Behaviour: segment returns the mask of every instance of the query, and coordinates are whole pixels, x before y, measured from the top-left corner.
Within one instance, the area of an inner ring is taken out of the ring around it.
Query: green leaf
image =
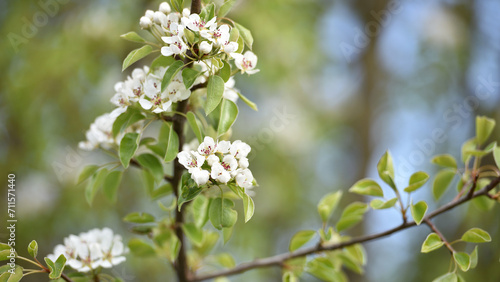
[[[182,228],[187,237],[191,240],[192,243],[199,247],[202,243],[203,237],[203,230],[199,228],[193,223],[183,223]]]
[[[447,273],[433,280],[432,282],[457,282],[458,280],[458,278],[456,274],[454,273]]]
[[[344,251],[349,254],[349,256],[353,258],[358,264],[362,265],[366,265],[367,261],[367,255],[365,250],[362,244],[356,244],[345,248]]]
[[[220,8],[217,16],[220,18],[224,17],[231,9],[234,4],[235,4],[236,0],[226,0],[222,6]]]
[[[178,12],[182,14],[182,13],[184,6],[184,1],[182,0],[171,0],[172,8]]]
[[[223,79],[219,76],[215,75],[213,75],[208,78],[207,91],[207,98],[206,103],[204,109],[207,116],[209,114],[218,106],[222,99],[224,90],[224,83]]]
[[[7,260],[11,259],[8,257],[10,256],[12,252],[14,255],[14,257],[17,256],[17,253],[16,253],[14,248],[11,248],[8,244],[2,243],[0,243],[0,261]]]
[[[129,107],[126,111],[118,116],[113,124],[112,131],[113,137],[115,137],[120,133],[122,132],[131,125],[145,118],[145,116],[137,109]]]
[[[206,20],[207,22],[215,16],[215,4],[213,3],[211,3],[206,6],[205,6],[203,10],[205,10],[206,16]]]
[[[128,32],[128,33],[120,35],[120,37],[126,40],[134,42],[142,43],[146,42],[144,38],[143,38],[135,32]]]
[[[1,267],[6,267],[5,271],[3,272],[4,273],[0,272],[0,281],[3,282],[16,282],[20,281],[23,277],[23,267],[16,265],[15,266],[13,273],[7,271],[11,269],[9,265],[4,265]]]
[[[500,167],[500,146],[499,148],[498,146],[494,148],[493,153],[494,159],[496,164],[499,169]]]
[[[154,70],[160,67],[167,67],[169,66],[177,60],[172,56],[164,57],[166,56],[160,55],[152,62],[151,66],[151,70]]]
[[[397,202],[397,198],[393,198],[385,202],[383,200],[379,199],[375,199],[370,202],[370,207],[372,207],[374,209],[385,209],[393,207]]]
[[[404,189],[405,192],[412,192],[418,189],[424,185],[428,180],[429,179],[429,175],[427,173],[420,171],[411,175],[409,182],[409,186]]]
[[[251,51],[253,43],[253,38],[251,33],[250,30],[249,30],[243,26],[237,23],[235,23],[235,27],[237,28],[239,32],[240,38],[242,38],[244,42]]]
[[[170,65],[166,71],[163,77],[161,85],[161,92],[164,92],[167,87],[180,70],[184,67],[184,63],[182,61],[178,60],[177,60]]]
[[[396,186],[394,182],[394,172],[393,161],[389,151],[386,151],[379,161],[377,165],[378,174],[383,181],[389,185],[392,189],[396,191],[397,190]]]
[[[28,246],[28,252],[31,257],[36,258],[38,251],[38,245],[36,241],[34,240],[32,240]]]
[[[124,70],[132,64],[150,54],[153,50],[152,46],[148,45],[146,45],[142,47],[134,50],[129,53],[123,62],[122,68],[122,72]]]
[[[84,168],[81,172],[78,179],[78,184],[82,183],[83,181],[87,179],[95,173],[99,167],[100,166],[94,165],[89,165],[85,167]]]
[[[227,132],[231,127],[234,123],[238,115],[238,108],[236,104],[230,100],[224,99],[223,98],[220,114],[219,122],[217,130],[217,135],[220,136]]]
[[[432,188],[433,195],[436,201],[439,200],[449,187],[452,182],[455,175],[455,171],[450,169],[444,169],[440,171],[439,171],[434,180]]]
[[[61,254],[57,259],[55,262],[47,258],[44,258],[47,265],[50,271],[49,276],[50,279],[56,279],[60,278],[65,266],[66,260],[65,256]]]
[[[183,183],[181,190],[181,195],[179,195],[178,204],[178,209],[180,210],[183,204],[192,200],[200,194],[202,190],[202,187],[198,187],[194,182],[194,185],[184,185]],[[184,174],[187,175],[189,178],[189,174]]]
[[[187,115],[187,119],[190,126],[197,138],[200,144],[201,143],[202,143],[204,137],[202,132],[198,124],[197,118],[193,112],[189,111],[186,115]]]
[[[462,161],[464,164],[471,156],[470,151],[474,151],[476,148],[476,139],[474,138],[472,138],[468,140],[463,144],[461,149]]]
[[[193,85],[193,84],[197,78],[198,77],[201,75],[201,72],[199,72],[191,68],[186,68],[182,70],[182,74],[183,82],[187,90],[188,89]]]
[[[478,261],[478,246],[476,245],[470,256],[470,260],[471,264],[470,265],[470,269],[474,269],[477,265]]]
[[[234,259],[230,254],[226,253],[220,253],[222,254],[218,254],[215,256],[215,260],[222,266],[226,268],[232,268],[236,266],[235,260]]]
[[[139,137],[139,133],[127,133],[120,142],[119,151],[120,160],[124,168],[128,168],[130,161],[130,160],[134,155],[138,147]]]
[[[245,223],[249,221],[252,217],[254,213],[254,210],[255,208],[253,199],[245,193],[243,193],[243,203],[245,219]]]
[[[210,205],[209,212],[209,216],[210,220],[214,227],[220,230],[223,228],[227,228],[233,226],[237,219],[237,212],[231,208],[235,205],[230,199],[218,197],[212,200]]]
[[[92,178],[88,183],[86,188],[85,189],[85,197],[89,205],[92,205],[93,200],[96,194],[102,185],[104,181],[108,174],[108,171],[105,167],[94,174]]]
[[[239,32],[237,28],[231,28],[230,33],[229,41],[232,42],[239,42],[237,41],[241,38],[239,38]],[[242,52],[237,52],[240,53]]]
[[[349,192],[354,193],[356,193],[362,195],[366,195],[379,197],[383,197],[383,191],[379,184],[375,181],[370,179],[364,179],[357,181],[349,190]]]
[[[155,189],[151,192],[151,196],[152,200],[155,200],[161,198],[170,194],[174,191],[173,190],[172,184],[168,183],[165,184]]]
[[[411,207],[411,212],[412,216],[418,226],[423,221],[425,214],[428,208],[428,206],[425,201],[419,201],[418,203],[414,204],[412,202]]]
[[[461,270],[465,272],[469,270],[471,263],[470,258],[468,254],[464,252],[454,252],[453,255],[455,262],[457,263]]]
[[[364,270],[362,266],[352,257],[347,253],[345,252],[340,252],[342,253],[338,253],[335,257],[336,259],[340,259],[345,267],[351,270],[356,273],[360,274],[364,274]]]
[[[484,116],[477,116],[476,119],[476,140],[478,145],[481,145],[488,139],[492,132],[495,126],[495,120],[488,118]]]
[[[136,212],[126,215],[123,219],[124,221],[132,223],[148,223],[155,222],[155,217],[152,215],[148,213],[140,212]]]
[[[179,147],[179,138],[172,126],[169,131],[165,156],[163,161],[168,162],[173,161],[176,157],[178,153]]]
[[[256,111],[258,111],[257,105],[253,102],[243,95],[241,93],[237,92],[238,95],[240,99],[246,103],[250,108]]]
[[[156,255],[156,252],[154,248],[149,244],[140,239],[136,238],[134,238],[129,241],[128,246],[131,252],[135,255],[139,257],[145,257],[152,256]]]
[[[360,222],[363,218],[364,213],[368,210],[368,206],[366,203],[358,202],[354,202],[346,207],[343,212],[339,221],[337,222],[336,227],[337,231],[339,232],[355,225]]]
[[[283,273],[282,278],[282,282],[299,282],[299,280],[297,276],[292,272],[291,271],[287,271]]]
[[[317,209],[320,216],[323,222],[326,223],[333,212],[337,206],[340,199],[342,195],[342,191],[338,191],[336,192],[327,194],[320,200],[317,206]]]
[[[444,154],[442,155],[438,155],[434,157],[431,161],[432,163],[445,167],[456,169],[457,167],[457,163],[454,157],[448,154]]]
[[[113,203],[115,203],[117,199],[117,191],[119,187],[122,178],[123,172],[121,171],[113,171],[108,174],[108,175],[104,181],[103,188],[103,192],[107,199]]]
[[[136,157],[137,162],[144,168],[149,170],[154,177],[157,182],[159,182],[164,178],[164,174],[163,167],[161,163],[156,156],[152,155],[153,154],[145,153],[147,154],[142,154]]]
[[[223,67],[221,68],[219,72],[219,76],[222,78],[225,83],[228,81],[231,76],[231,68],[229,63],[225,60],[223,60]]]
[[[200,196],[196,197],[191,205],[192,210],[195,224],[198,228],[202,228],[206,223],[208,220],[208,210],[210,202],[209,199],[202,195],[198,195]]]
[[[302,246],[308,242],[315,236],[316,232],[317,231],[311,230],[304,230],[296,233],[292,238],[290,242],[289,249],[292,252],[298,249]]]
[[[442,242],[439,236],[435,233],[430,233],[425,240],[422,245],[421,250],[422,253],[428,253],[437,249],[444,245],[444,242]]]
[[[482,243],[489,242],[491,241],[491,237],[488,232],[482,229],[478,228],[472,228],[465,232],[461,238],[462,241],[473,243]]]
[[[228,228],[222,228],[223,234],[224,244],[226,244],[230,239],[233,233],[234,227],[234,225]]]
[[[142,175],[143,185],[146,190],[147,194],[147,195],[151,197],[155,187],[154,178],[151,173],[147,170],[142,170],[141,175]]]
[[[307,267],[307,272],[320,279],[324,281],[338,282],[342,282],[347,281],[347,279],[344,274],[340,271],[335,269],[335,267],[331,261],[327,258],[323,257],[318,257],[308,262]]]

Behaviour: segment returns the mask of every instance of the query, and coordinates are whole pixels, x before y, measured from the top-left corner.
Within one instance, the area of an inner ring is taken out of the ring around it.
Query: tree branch
[[[252,269],[274,266],[281,266],[286,260],[309,255],[315,253],[340,249],[360,243],[368,242],[388,236],[392,234],[411,227],[416,226],[416,222],[412,221],[410,222],[406,222],[398,226],[380,233],[358,237],[348,241],[329,245],[319,245],[291,252],[281,254],[267,258],[257,259],[251,262],[243,263],[231,269],[221,271],[195,277],[190,281],[200,281],[223,276],[229,276],[245,272]],[[500,182],[500,177],[492,179],[489,184],[480,190],[472,194],[453,201],[437,209],[425,216],[424,221],[427,221],[460,205],[469,201],[474,198],[482,196],[487,196],[489,191],[496,187]]]

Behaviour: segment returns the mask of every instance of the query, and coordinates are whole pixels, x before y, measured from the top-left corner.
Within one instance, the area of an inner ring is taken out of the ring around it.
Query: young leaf
[[[9,260],[9,255],[11,254],[11,250],[13,250],[12,254],[13,252],[17,257],[17,254],[14,249],[9,246],[9,245],[4,243],[0,243],[0,261],[7,260]]]
[[[115,203],[117,199],[117,191],[119,187],[119,185],[121,181],[123,172],[121,171],[116,170],[111,172],[110,172],[104,181],[103,188],[103,192],[107,199],[113,203]]]
[[[379,184],[375,181],[370,179],[364,179],[357,181],[349,190],[349,192],[354,193],[356,193],[362,195],[366,195],[379,197],[383,197],[383,191]]]
[[[480,116],[476,117],[476,140],[478,145],[482,145],[489,137],[491,134],[495,126],[495,120],[483,116]]]
[[[377,167],[378,173],[381,179],[390,186],[393,190],[397,189],[395,184],[394,181],[394,170],[392,158],[389,152],[390,151],[386,151],[379,161],[377,165]]]
[[[144,212],[138,213],[140,212],[135,212],[127,215],[123,218],[124,221],[132,223],[148,223],[155,222],[155,217],[152,215],[148,213],[142,213]]]
[[[147,193],[147,195],[151,197],[155,187],[155,183],[153,175],[148,171],[150,170],[142,170],[141,174],[143,182],[143,185]]]
[[[258,108],[256,104],[240,93],[238,91],[237,93],[240,99],[246,103],[250,108],[256,111],[258,111]]]
[[[339,201],[342,195],[342,191],[336,191],[338,192],[331,193],[324,196],[319,202],[317,206],[317,209],[320,216],[323,222],[326,223],[338,204]]]
[[[151,70],[154,70],[160,67],[167,67],[169,66],[176,61],[174,57],[172,56],[166,57],[162,55],[160,55],[152,62],[151,66]]]
[[[354,202],[345,208],[343,212],[339,221],[337,222],[336,227],[337,231],[339,232],[355,225],[360,222],[363,218],[364,213],[368,210],[368,206],[366,203],[358,202]]]
[[[124,70],[132,64],[150,54],[153,50],[152,46],[148,45],[146,45],[142,47],[134,50],[129,53],[123,62],[122,68],[122,72]]]
[[[217,136],[220,136],[227,132],[231,127],[234,123],[238,115],[238,108],[236,104],[230,100],[224,99],[223,98],[220,114],[219,122],[217,130]]]
[[[482,243],[489,242],[491,241],[491,237],[488,232],[479,228],[472,228],[465,232],[461,238],[462,241],[474,243]]]
[[[298,249],[302,246],[308,242],[315,236],[316,232],[317,231],[311,230],[304,230],[296,233],[292,238],[290,242],[289,249],[292,252]]]
[[[184,6],[184,0],[173,0],[169,1],[171,2],[173,8],[178,12],[182,14],[182,13]]]
[[[430,233],[425,240],[422,245],[421,250],[422,253],[427,253],[435,250],[440,248],[440,247],[444,245],[444,242],[442,242],[439,236],[435,233]]]
[[[136,109],[129,107],[126,111],[118,116],[113,124],[112,129],[112,133],[114,138],[115,137],[120,133],[122,132],[131,125],[145,118],[145,116],[137,109]]]
[[[195,184],[190,186],[186,185],[182,185],[181,191],[181,195],[179,195],[178,204],[178,209],[180,210],[183,204],[190,201],[194,199],[201,193],[202,189],[203,188],[199,187]]]
[[[219,104],[221,102],[224,90],[224,83],[223,79],[219,76],[215,75],[213,75],[209,77],[207,87],[207,98],[206,103],[204,108],[205,110],[206,115],[210,114]]]
[[[130,160],[134,155],[138,147],[139,135],[138,133],[126,133],[124,137],[122,139],[120,143],[119,152],[120,160],[124,168],[128,168],[130,161]]]
[[[19,266],[20,265],[15,265],[15,267],[12,272],[10,265],[6,264],[1,267],[0,268],[3,271],[0,271],[0,281],[5,282],[16,282],[20,281],[23,277],[23,267]]]
[[[493,153],[494,159],[496,164],[499,169],[500,167],[500,146],[499,148],[498,146],[494,148]]]
[[[318,257],[308,262],[307,267],[307,272],[320,279],[324,281],[339,282],[344,281],[348,281],[344,274],[340,271],[335,269],[335,267],[329,259],[325,257]]]
[[[213,3],[211,3],[204,7],[206,8],[202,9],[205,10],[206,18],[206,20],[207,22],[215,16],[215,4]]]
[[[421,225],[420,224],[424,218],[426,212],[428,208],[428,207],[425,201],[419,201],[418,203],[414,204],[412,202],[411,207],[411,212],[412,216],[415,221],[417,225]]]
[[[137,238],[133,238],[129,241],[128,246],[131,252],[135,255],[139,257],[147,257],[156,255],[156,251],[155,250],[152,246],[140,239]]]
[[[105,167],[94,174],[92,178],[88,183],[86,188],[85,189],[85,197],[89,205],[92,205],[93,200],[96,194],[102,185],[105,179],[108,174],[108,171]]]
[[[151,196],[152,200],[156,200],[163,197],[168,195],[172,193],[173,191],[172,185],[169,183],[167,183],[155,189],[151,192]]]
[[[78,180],[78,184],[82,183],[82,182],[91,176],[96,172],[99,167],[100,166],[94,165],[89,165],[85,167],[84,168],[80,174]]]
[[[225,244],[229,241],[232,236],[234,228],[234,224],[233,226],[226,228],[222,228],[224,244]]]
[[[143,43],[145,42],[145,39],[143,38],[135,32],[128,32],[128,33],[120,35],[120,37],[126,40],[134,42]]]
[[[393,198],[385,202],[383,200],[379,199],[375,199],[370,202],[370,207],[372,207],[374,209],[385,209],[393,207],[396,203],[397,202],[397,198]]]
[[[471,156],[470,151],[474,151],[476,148],[476,138],[472,138],[468,140],[462,145],[461,150],[462,162],[465,163]]]
[[[239,32],[240,38],[242,38],[244,42],[251,51],[253,43],[253,38],[251,33],[250,30],[249,30],[243,26],[237,23],[235,23],[235,27],[237,28]]]
[[[237,219],[237,212],[231,208],[235,205],[230,199],[218,197],[212,200],[210,205],[209,212],[209,217],[214,227],[220,230],[223,228],[227,228],[233,226]]]
[[[235,260],[234,259],[230,254],[226,253],[220,253],[222,254],[217,254],[215,258],[218,263],[222,266],[226,268],[232,268],[236,266]]]
[[[59,279],[64,269],[66,261],[66,257],[65,256],[61,254],[57,259],[55,262],[47,258],[44,258],[47,265],[50,271],[49,276],[50,279]]]
[[[193,84],[197,78],[198,77],[201,75],[201,72],[199,72],[191,68],[186,68],[182,70],[182,74],[183,82],[187,90],[188,89],[193,85]]]
[[[228,81],[231,75],[231,68],[229,63],[225,60],[223,60],[223,66],[220,70],[219,72],[219,76],[223,79],[225,83]]]
[[[477,265],[478,261],[478,246],[476,245],[470,256],[470,260],[471,264],[470,265],[470,269],[474,269]]]
[[[456,169],[457,167],[457,163],[454,157],[448,154],[444,154],[442,155],[438,155],[434,157],[431,161],[432,163],[445,167]]]
[[[182,228],[187,237],[191,240],[192,243],[199,247],[202,243],[203,237],[203,230],[199,228],[193,223],[183,223]]]
[[[429,175],[427,173],[420,171],[411,175],[409,182],[409,186],[404,189],[405,192],[412,192],[418,189],[424,185],[428,180],[429,179]]]
[[[222,6],[220,8],[217,16],[220,18],[224,17],[231,9],[234,4],[235,4],[236,0],[226,0]]]
[[[447,273],[443,275],[439,277],[438,277],[431,282],[458,282],[458,278],[456,273]]]
[[[156,156],[153,155],[148,153],[145,153],[140,155],[136,157],[137,162],[144,168],[149,170],[154,177],[157,182],[159,182],[163,179],[164,175],[163,167],[161,163]]]
[[[185,64],[181,61],[177,60],[169,66],[164,75],[162,80],[161,87],[161,92],[164,92],[165,90],[172,80],[182,68],[184,65]]]
[[[191,205],[192,210],[195,224],[198,228],[202,228],[206,223],[208,220],[208,210],[210,201],[205,196],[201,195],[197,196],[199,197],[196,197]]]
[[[36,258],[38,251],[38,245],[36,241],[34,240],[32,240],[28,246],[28,252],[31,257]]]
[[[245,223],[249,221],[252,217],[253,216],[255,207],[254,206],[254,202],[252,198],[245,193],[242,194],[243,198],[243,203],[245,219]]]
[[[432,188],[433,195],[436,201],[439,200],[442,195],[443,195],[450,185],[455,175],[455,171],[450,169],[444,169],[440,171],[439,171],[434,180]]]
[[[179,139],[177,134],[173,129],[173,127],[169,129],[168,142],[164,159],[165,162],[169,162],[174,160],[176,157],[178,153],[179,148]]]
[[[299,282],[299,280],[297,276],[292,272],[290,271],[285,271],[282,276],[282,282]]]
[[[457,263],[461,270],[465,272],[469,270],[471,263],[470,258],[468,254],[464,252],[454,252],[453,255],[455,262]]]
[[[197,118],[193,112],[189,111],[186,115],[187,115],[187,119],[190,126],[193,131],[199,142],[200,143],[202,142],[204,137],[200,128],[198,124]]]

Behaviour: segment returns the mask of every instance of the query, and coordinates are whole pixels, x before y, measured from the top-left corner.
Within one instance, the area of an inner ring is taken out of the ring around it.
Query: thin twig
[[[441,240],[450,251],[452,253],[456,252],[455,251],[454,249],[444,236],[439,230],[429,219],[425,219],[424,221],[431,229],[433,231],[438,235]]]

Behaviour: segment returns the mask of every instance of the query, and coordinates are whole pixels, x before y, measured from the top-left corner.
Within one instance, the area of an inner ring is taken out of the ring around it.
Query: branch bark
[[[309,255],[315,253],[340,249],[359,243],[363,243],[386,237],[397,232],[407,229],[416,225],[415,221],[405,222],[398,226],[380,233],[358,237],[348,241],[330,245],[319,245],[291,252],[281,254],[267,258],[257,259],[251,262],[243,263],[231,269],[221,271],[194,277],[191,281],[201,281],[223,276],[229,276],[242,273],[252,269],[274,266],[281,266],[286,260]],[[489,191],[496,187],[500,182],[500,176],[492,180],[489,184],[480,190],[444,205],[425,216],[424,221],[426,222],[433,218],[467,202],[474,198],[482,196],[487,196]]]

